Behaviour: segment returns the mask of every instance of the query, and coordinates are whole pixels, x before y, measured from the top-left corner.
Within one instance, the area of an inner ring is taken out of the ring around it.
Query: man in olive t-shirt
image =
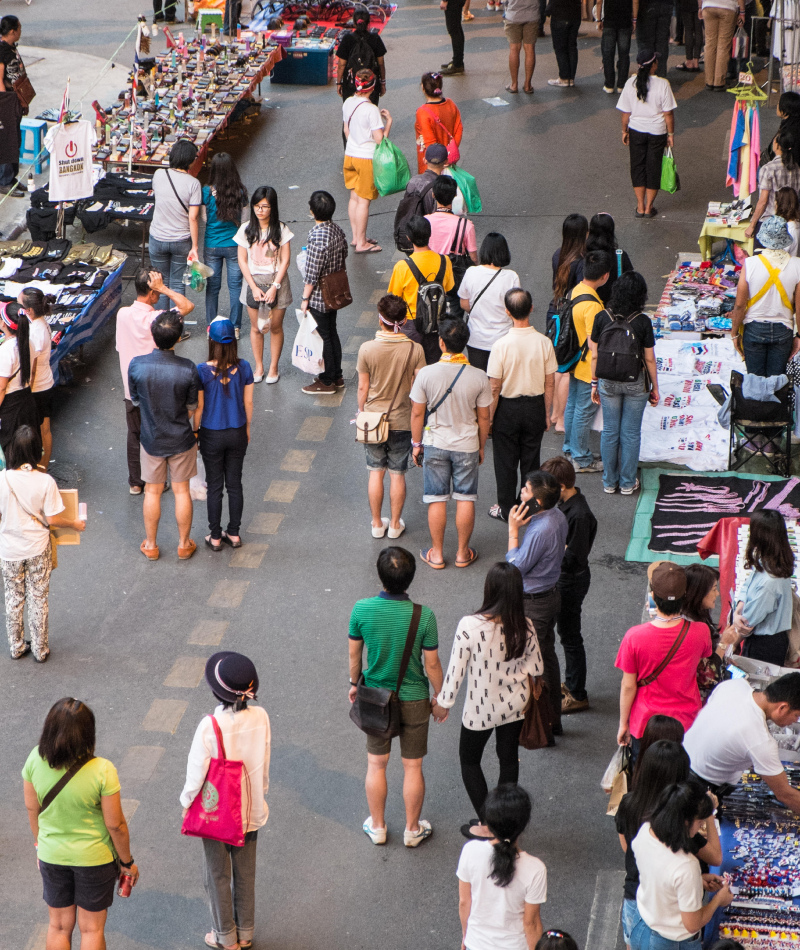
[[[406,495],[405,475],[411,448],[409,393],[417,372],[426,365],[423,348],[400,331],[407,318],[407,306],[400,297],[389,293],[378,302],[379,329],[374,339],[366,342],[359,349],[357,367],[359,376],[358,395],[358,411],[388,412],[389,439],[381,444],[367,443],[365,449],[369,479],[368,494],[372,520],[372,537],[383,538],[388,528],[389,539],[397,539],[404,532],[405,524],[401,517]],[[388,467],[390,477],[391,519],[382,517],[385,474]]]

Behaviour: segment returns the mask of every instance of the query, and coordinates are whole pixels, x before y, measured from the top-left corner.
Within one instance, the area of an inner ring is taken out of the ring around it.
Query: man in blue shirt
[[[175,507],[180,539],[178,555],[180,559],[189,559],[197,548],[190,536],[193,510],[189,487],[190,479],[197,473],[197,446],[191,418],[197,406],[200,381],[196,366],[192,361],[177,356],[173,351],[183,332],[183,320],[179,313],[171,310],[159,314],[152,323],[151,330],[156,348],[151,354],[133,357],[128,368],[129,393],[133,405],[141,408],[141,471],[145,486],[144,515],[146,537],[139,549],[150,560],[158,560],[157,532],[161,510],[161,497],[169,470],[175,497]]]
[[[563,734],[561,722],[561,680],[559,662],[555,649],[555,620],[560,608],[560,593],[557,588],[566,547],[568,529],[567,518],[556,506],[560,498],[561,488],[556,478],[547,472],[538,471],[529,474],[520,494],[521,504],[513,507],[509,514],[509,536],[506,560],[519,568],[523,578],[525,614],[534,624],[544,664],[544,677],[548,688],[553,735]],[[519,540],[520,528],[528,526],[521,544]]]

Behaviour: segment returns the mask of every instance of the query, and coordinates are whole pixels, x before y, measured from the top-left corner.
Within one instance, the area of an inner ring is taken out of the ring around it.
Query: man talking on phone
[[[537,471],[528,474],[520,493],[521,503],[511,508],[509,515],[508,546],[506,561],[517,566],[523,577],[525,615],[533,622],[543,659],[545,681],[548,687],[553,735],[562,735],[561,714],[561,681],[559,661],[555,649],[555,620],[560,608],[560,593],[557,586],[565,553],[568,525],[565,515],[556,506],[561,496],[561,485],[549,472]],[[519,541],[520,528],[527,526],[522,542]]]

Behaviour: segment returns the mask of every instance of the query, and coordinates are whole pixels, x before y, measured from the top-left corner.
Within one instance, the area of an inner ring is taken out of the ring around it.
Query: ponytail
[[[50,314],[50,307],[41,289],[34,287],[25,287],[22,292],[22,304],[29,317],[37,318],[44,317]]]
[[[15,337],[17,344],[20,368],[19,370],[20,382],[23,388],[29,385],[31,377],[31,364],[29,334],[30,324],[25,310],[17,303],[8,303],[6,307],[6,314],[12,321],[17,323],[16,330],[9,324],[8,320],[3,321]]]
[[[518,851],[515,842],[508,839],[502,839],[493,845],[493,852],[490,877],[499,887],[507,887],[513,879]]]
[[[637,94],[637,98],[642,101],[646,101],[649,87],[650,74],[652,66],[652,62],[643,66],[639,66],[635,80],[635,86]]]
[[[527,792],[518,785],[503,784],[490,791],[485,802],[483,820],[497,840],[493,847],[490,877],[499,887],[507,887],[514,878],[515,868],[518,851],[516,844],[517,840],[529,822],[531,811],[531,801]]]

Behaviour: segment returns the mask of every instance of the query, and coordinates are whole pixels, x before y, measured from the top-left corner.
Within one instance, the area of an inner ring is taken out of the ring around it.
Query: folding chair
[[[788,478],[791,474],[791,460],[792,408],[790,400],[791,387],[789,383],[774,393],[780,402],[763,402],[744,398],[742,393],[743,373],[731,371],[731,417],[728,466],[731,471],[740,470],[750,459],[760,458],[764,460],[770,473]]]

